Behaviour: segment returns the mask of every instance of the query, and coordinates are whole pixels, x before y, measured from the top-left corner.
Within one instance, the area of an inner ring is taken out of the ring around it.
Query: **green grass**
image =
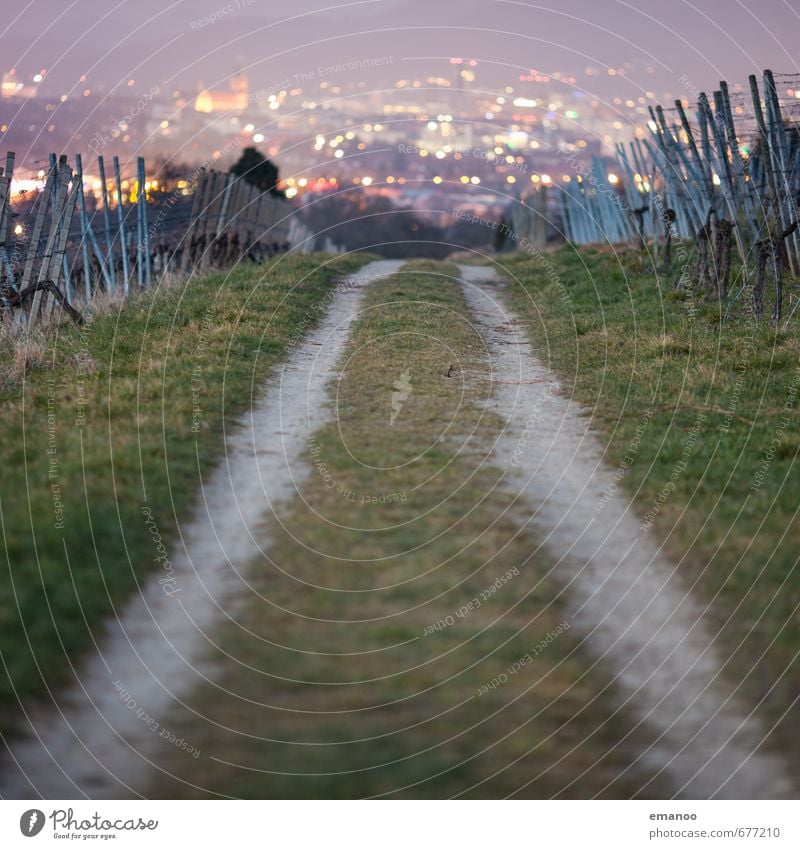
[[[800,692],[800,635],[798,561],[800,482],[797,465],[800,436],[797,425],[797,391],[800,386],[800,344],[797,321],[788,331],[752,324],[739,304],[730,322],[722,322],[719,305],[691,292],[675,292],[671,280],[658,281],[636,254],[564,248],[543,258],[521,252],[503,260],[501,270],[511,281],[513,305],[527,324],[539,357],[564,378],[566,386],[591,409],[593,424],[601,431],[610,464],[625,470],[621,484],[635,501],[638,513],[678,566],[685,583],[709,604],[721,636],[720,647],[732,680],[742,680],[752,704],[765,700],[762,712],[770,724],[789,712],[778,731],[778,741],[797,755],[795,700]],[[636,429],[646,422],[639,441]]]
[[[223,445],[223,425],[247,407],[253,391],[284,356],[291,341],[318,322],[334,277],[357,269],[368,257],[334,258],[320,255],[283,257],[259,268],[248,267],[191,281],[190,285],[139,296],[115,314],[99,315],[83,328],[59,326],[27,351],[28,367],[20,372],[18,363],[26,351],[7,340],[0,342],[0,354],[5,364],[0,410],[2,487],[0,506],[4,561],[0,577],[0,732],[13,728],[18,703],[58,685],[84,648],[101,635],[103,621],[153,568],[157,554],[141,511],[148,505],[162,534],[168,534],[191,501]]]
[[[562,632],[545,651],[498,686],[487,686],[558,627],[564,617],[556,586],[545,577],[554,565],[528,531],[510,495],[497,487],[501,472],[486,461],[500,422],[485,406],[489,383],[483,343],[473,326],[451,267],[431,263],[406,266],[400,274],[372,285],[345,352],[333,421],[318,428],[304,462],[312,469],[297,498],[268,527],[268,557],[252,565],[251,584],[258,592],[222,636],[217,668],[226,667],[216,684],[201,687],[187,699],[196,716],[184,710],[169,720],[204,757],[200,772],[182,753],[167,752],[165,768],[186,784],[164,778],[153,792],[160,797],[222,795],[251,798],[400,796],[545,797],[629,796],[646,780],[640,772],[619,777],[642,742],[623,740],[632,723],[624,712],[615,713],[607,680],[579,652],[574,629]],[[405,371],[412,387],[391,425],[393,387]],[[456,612],[495,585],[478,607],[461,616]]]

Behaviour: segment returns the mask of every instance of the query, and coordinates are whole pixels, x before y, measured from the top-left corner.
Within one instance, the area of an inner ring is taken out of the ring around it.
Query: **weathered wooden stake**
[[[118,235],[121,249],[122,259],[123,283],[123,293],[126,298],[129,294],[130,282],[124,215],[122,197],[121,176],[118,156],[113,156],[113,162],[117,199],[118,227]]]

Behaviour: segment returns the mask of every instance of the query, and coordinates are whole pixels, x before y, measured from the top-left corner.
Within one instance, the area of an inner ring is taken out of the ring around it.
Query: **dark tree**
[[[268,192],[274,195],[282,197],[284,193],[276,187],[280,176],[277,167],[254,147],[248,147],[243,150],[241,157],[230,169],[230,173],[243,178],[263,192]]]
[[[193,172],[193,166],[185,162],[178,161],[171,157],[167,157],[162,155],[155,158],[151,166],[148,162],[148,174],[153,175],[160,181],[167,181],[171,182],[184,179]]]

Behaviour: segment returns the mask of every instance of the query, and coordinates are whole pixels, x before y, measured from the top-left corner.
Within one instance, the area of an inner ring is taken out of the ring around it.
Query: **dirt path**
[[[504,472],[488,460],[503,421],[484,407],[491,396],[481,335],[474,329],[455,266],[412,261],[397,274],[370,285],[338,366],[332,415],[315,431],[298,465],[313,469],[264,531],[271,546],[253,567],[252,593],[235,621],[219,631],[219,675],[187,696],[187,705],[167,718],[203,753],[197,763],[174,747],[159,760],[169,774],[155,775],[149,792],[160,798],[394,798],[629,797],[650,781],[653,772],[632,767],[645,742],[629,736],[633,721],[604,690],[609,678],[579,648],[554,582],[546,579],[555,562],[530,528],[522,529],[528,515],[501,486]],[[654,782],[647,795],[664,791]]]
[[[172,571],[157,572],[107,626],[105,636],[77,670],[73,684],[54,697],[54,703],[29,710],[30,735],[8,744],[11,754],[0,766],[0,797],[105,798],[143,794],[156,765],[154,753],[164,751],[165,741],[191,755],[190,747],[181,737],[181,728],[162,725],[167,714],[195,684],[215,675],[204,661],[220,623],[235,617],[240,601],[248,592],[248,577],[241,568],[252,561],[265,543],[262,524],[274,505],[293,493],[299,458],[310,430],[318,427],[332,370],[339,357],[362,298],[364,284],[398,270],[402,262],[384,261],[371,263],[338,287],[319,326],[295,347],[277,378],[228,436],[225,459],[209,476],[194,514],[179,530],[181,546],[166,552]],[[159,529],[151,524],[155,555],[165,554]]]
[[[495,448],[497,463],[507,470],[508,485],[535,511],[530,520],[547,546],[560,558],[556,569],[571,598],[574,621],[585,636],[588,649],[614,673],[627,707],[632,709],[658,739],[642,756],[642,763],[667,775],[677,796],[688,798],[779,798],[793,795],[783,764],[774,755],[759,749],[765,734],[734,688],[720,676],[721,661],[714,644],[712,627],[702,606],[682,589],[673,565],[666,560],[617,490],[613,470],[604,463],[600,444],[591,432],[585,410],[560,394],[558,378],[538,360],[517,317],[505,305],[501,284],[492,283],[492,269],[462,266],[463,291],[489,349],[496,411],[509,422]]]
[[[621,496],[582,408],[561,396],[557,377],[540,363],[516,317],[504,307],[502,284],[489,283],[486,268],[462,267],[462,288],[449,276],[381,282],[364,298],[363,284],[399,270],[400,262],[377,262],[338,287],[319,326],[295,347],[278,376],[228,437],[226,457],[203,486],[202,501],[167,552],[172,572],[158,572],[108,626],[105,637],[53,704],[30,711],[31,735],[10,744],[12,758],[0,765],[0,795],[5,797],[108,798],[143,795],[324,796],[397,795],[663,795],[666,784],[676,796],[750,798],[792,796],[782,762],[759,748],[763,735],[738,693],[720,677],[721,664],[703,608],[684,592],[670,565]],[[333,492],[315,472],[307,444],[314,433],[327,469],[347,496]],[[527,666],[517,660],[552,633],[564,611],[569,631]],[[386,423],[388,400],[401,372],[411,380],[395,422]],[[466,435],[439,444],[441,423],[458,421]],[[614,675],[619,705],[602,691],[610,673]],[[403,493],[386,506],[366,493]],[[484,381],[481,338],[486,346],[492,382]],[[553,603],[559,584],[567,589],[565,610]],[[152,525],[154,547],[167,544]],[[362,306],[370,315],[352,324]]]

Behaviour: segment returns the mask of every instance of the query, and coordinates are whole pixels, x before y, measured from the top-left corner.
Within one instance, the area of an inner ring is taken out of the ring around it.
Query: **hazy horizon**
[[[650,0],[635,5],[618,0],[568,0],[552,5],[512,1],[427,3],[420,0],[364,0],[334,5],[305,0],[229,0],[179,0],[165,4],[158,0],[109,4],[100,0],[36,0],[13,4],[0,35],[4,73],[14,66],[23,79],[46,69],[41,91],[51,95],[78,84],[83,74],[96,91],[108,92],[135,76],[138,91],[154,83],[195,90],[200,85],[220,85],[238,68],[246,68],[254,85],[267,85],[288,75],[307,73],[320,65],[340,65],[378,57],[391,57],[391,73],[414,77],[438,72],[449,56],[477,58],[486,83],[533,69],[551,75],[576,76],[575,85],[601,97],[685,94],[687,78],[693,90],[711,89],[722,79],[745,83],[747,74],[769,67],[786,74],[798,71],[787,46],[800,38],[800,15],[786,0],[753,8],[741,3],[706,2],[665,4]],[[384,77],[379,72],[369,76],[376,83]]]

